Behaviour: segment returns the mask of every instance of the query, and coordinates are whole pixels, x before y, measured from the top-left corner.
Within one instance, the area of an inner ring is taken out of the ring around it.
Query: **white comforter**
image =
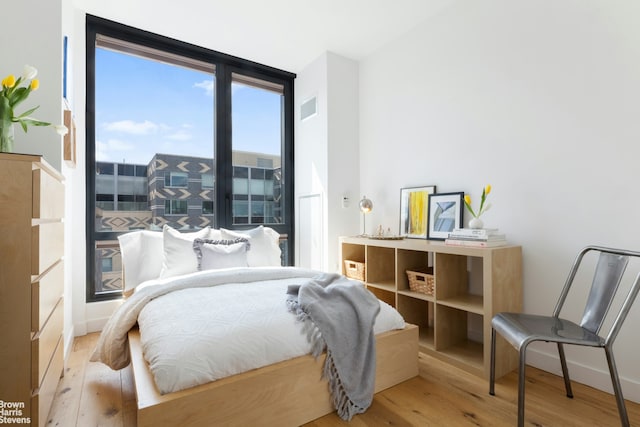
[[[293,268],[254,268],[201,272],[143,284],[130,299],[140,301],[131,303],[131,310],[138,311],[137,320],[139,324],[144,355],[149,364],[159,390],[162,394],[187,388],[310,353],[311,347],[302,331],[302,324],[286,308],[286,290],[288,285],[302,283],[320,272]],[[404,321],[397,311],[381,301],[381,310],[374,327],[375,334],[404,327]],[[103,335],[121,336],[121,328],[127,328],[132,313],[120,315],[128,320],[115,321],[113,327],[105,328]],[[112,350],[100,343],[93,358],[109,363],[99,356],[114,354]]]

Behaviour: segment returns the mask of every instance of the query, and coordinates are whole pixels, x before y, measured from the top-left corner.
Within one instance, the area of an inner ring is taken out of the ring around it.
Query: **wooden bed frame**
[[[129,332],[129,342],[137,399],[137,427],[155,426],[266,425],[301,425],[334,411],[329,394],[327,381],[320,378],[325,355],[315,359],[309,355],[285,361],[184,390],[164,395],[159,394],[148,366],[143,357],[138,329]],[[386,332],[376,336],[377,359],[375,393],[418,375],[418,326],[407,324],[404,329]]]

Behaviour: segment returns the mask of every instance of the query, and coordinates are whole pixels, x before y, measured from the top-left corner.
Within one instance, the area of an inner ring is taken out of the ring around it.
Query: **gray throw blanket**
[[[289,310],[297,315],[298,319],[305,322],[304,329],[311,344],[314,357],[319,356],[325,348],[327,353],[322,376],[328,379],[333,402],[339,416],[344,420],[349,420],[355,415],[364,412],[371,404],[374,392],[376,360],[373,326],[380,307],[377,298],[360,284],[355,283],[338,274],[322,274],[301,285],[289,286],[287,292],[287,303]]]

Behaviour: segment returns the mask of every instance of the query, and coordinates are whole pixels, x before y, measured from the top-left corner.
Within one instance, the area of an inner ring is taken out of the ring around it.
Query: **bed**
[[[153,318],[141,308],[140,331],[137,326],[131,328],[126,336],[128,340],[127,360],[132,364],[136,392],[138,426],[177,425],[299,425],[335,411],[326,380],[320,377],[327,353],[317,358],[306,354],[271,363],[200,384],[183,386],[177,390],[170,389],[150,370],[157,365],[155,357],[148,354],[152,341],[143,337],[152,335],[146,318]],[[203,264],[213,271],[193,272],[193,263],[185,270],[180,270],[186,262],[194,261],[186,249],[194,250],[194,242],[201,240],[205,233],[201,231],[190,236],[176,234],[174,230],[163,230],[161,275],[146,281],[144,275],[157,276],[157,271],[140,271],[149,268],[150,237],[156,245],[160,239],[151,232],[138,232],[136,245],[128,245],[130,236],[120,240],[126,274],[124,282],[137,291],[125,304],[146,298],[156,303],[166,297],[153,296],[147,298],[146,294],[164,294],[159,285],[169,284],[174,294],[202,291],[191,288],[201,286],[202,277],[212,278],[223,277],[219,285],[207,286],[206,292],[222,292],[223,288],[239,292],[238,277],[249,286],[266,289],[267,285],[277,287],[279,292],[299,275],[309,278],[308,273],[275,268],[275,248],[269,256],[265,254],[265,242],[271,242],[275,236],[265,228],[260,227],[245,234],[212,234],[212,230],[207,230],[209,239],[203,239],[218,245],[223,239],[223,252],[207,253],[210,248],[201,247],[200,253],[195,249],[197,269]],[[418,328],[404,323],[402,329],[393,329],[375,335],[376,348],[375,392],[385,389],[417,375]],[[240,252],[230,247],[240,247],[242,243],[249,243],[255,251],[251,260],[243,258],[250,252]],[[176,238],[183,239],[183,260],[176,250]],[[262,282],[254,281],[252,275],[262,276],[265,272],[269,273]],[[240,253],[241,263],[250,267],[241,269],[235,264]],[[155,256],[153,270],[158,268],[157,256],[162,252],[156,248]],[[136,263],[130,264],[127,253],[135,253]],[[211,300],[226,304],[218,293]],[[170,312],[160,304],[159,309],[162,314]],[[190,298],[206,300],[200,293]],[[217,315],[222,306],[210,308]],[[162,330],[155,335],[164,336],[166,331]],[[170,271],[180,265],[179,271]]]

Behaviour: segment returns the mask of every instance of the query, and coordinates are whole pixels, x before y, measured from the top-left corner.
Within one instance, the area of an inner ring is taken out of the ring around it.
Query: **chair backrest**
[[[640,252],[596,246],[587,246],[581,250],[575,259],[553,312],[554,317],[558,318],[585,254],[591,251],[600,253],[597,263],[591,287],[580,325],[593,333],[598,334],[603,324],[618,289],[627,266],[631,257],[640,259]],[[605,345],[612,345],[637,296],[640,292],[640,272],[632,284],[611,326],[605,339]]]
[[[620,283],[623,276],[629,260],[628,256],[606,252],[600,252],[591,287],[580,325],[593,333],[598,334],[613,300]]]

